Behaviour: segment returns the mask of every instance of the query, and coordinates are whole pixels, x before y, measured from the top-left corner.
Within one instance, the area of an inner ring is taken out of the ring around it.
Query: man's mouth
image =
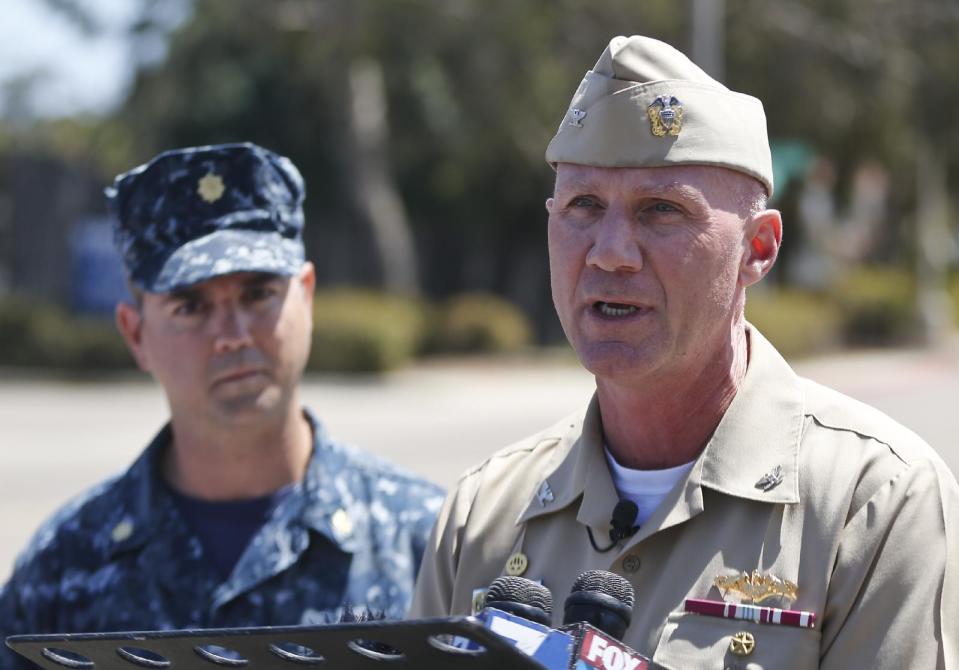
[[[624,317],[640,311],[639,306],[613,302],[597,301],[593,304],[593,308],[602,315],[608,317]]]
[[[214,385],[243,381],[261,374],[261,370],[251,369],[246,370],[239,370],[226,374],[220,376],[214,381]]]

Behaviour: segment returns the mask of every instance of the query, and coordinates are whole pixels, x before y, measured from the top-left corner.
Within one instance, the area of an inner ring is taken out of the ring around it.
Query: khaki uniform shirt
[[[624,641],[663,669],[764,668],[900,669],[959,668],[959,485],[940,458],[917,436],[874,409],[796,375],[758,331],[750,328],[750,362],[741,388],[693,468],[635,535],[605,554],[595,551],[586,535],[589,527],[601,549],[608,545],[611,512],[618,499],[605,461],[598,403],[547,430],[499,452],[463,475],[440,515],[414,594],[413,617],[470,613],[473,594],[504,573],[508,558],[524,553],[529,564],[522,576],[543,582],[554,594],[554,625],[562,623],[563,603],[577,575],[588,569],[606,569],[626,577],[636,590],[636,605]],[[685,613],[686,597],[746,603],[732,591],[722,594],[713,579],[755,571],[797,584],[797,600],[776,596],[760,604],[816,613],[815,629],[758,623]],[[756,644],[747,657],[732,653],[732,637],[743,631],[752,634]],[[764,489],[758,482],[778,468],[782,481]]]

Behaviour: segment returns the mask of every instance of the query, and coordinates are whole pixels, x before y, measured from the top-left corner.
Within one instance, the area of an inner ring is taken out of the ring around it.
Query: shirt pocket
[[[818,668],[820,632],[814,629],[721,618],[678,612],[669,616],[652,659],[656,666],[670,670],[782,670]],[[739,656],[731,650],[732,639],[740,633],[749,633],[754,643],[748,654]]]

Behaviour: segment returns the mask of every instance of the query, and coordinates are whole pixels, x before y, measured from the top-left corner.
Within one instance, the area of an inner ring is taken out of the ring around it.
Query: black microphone
[[[639,530],[639,526],[635,524],[638,513],[638,507],[636,503],[631,500],[620,500],[613,509],[611,520],[611,527],[609,533],[610,540],[615,543],[621,540],[632,536]]]
[[[564,605],[564,625],[585,622],[616,639],[621,641],[631,620],[634,601],[634,589],[628,581],[619,575],[603,570],[591,570],[583,573],[577,578]]]
[[[638,507],[636,503],[630,500],[619,500],[613,510],[610,525],[609,535],[611,542],[609,546],[601,549],[595,542],[591,529],[588,525],[586,529],[591,544],[598,553],[605,553],[611,550],[622,540],[632,536],[640,529],[635,523],[638,512]]]
[[[484,606],[498,609],[531,621],[547,626],[551,626],[552,606],[552,593],[544,586],[531,580],[517,576],[501,576],[492,582],[485,597]]]

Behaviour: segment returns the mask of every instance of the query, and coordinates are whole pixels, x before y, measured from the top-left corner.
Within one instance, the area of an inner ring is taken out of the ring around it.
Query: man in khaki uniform
[[[581,83],[545,156],[556,171],[555,192],[547,202],[553,298],[565,332],[583,364],[596,377],[597,391],[588,408],[497,454],[464,475],[442,511],[418,582],[411,617],[463,614],[494,578],[510,572],[543,582],[555,595],[554,624],[562,622],[562,603],[579,572],[605,568],[627,578],[636,590],[636,607],[624,641],[663,668],[959,668],[959,486],[945,465],[922,440],[878,411],[796,375],[765,338],[744,319],[745,288],[760,280],[774,264],[781,240],[780,214],[765,207],[772,190],[772,171],[763,109],[759,100],[728,90],[667,44],[641,37],[616,37]],[[702,613],[687,598],[796,611],[764,623]],[[622,498],[638,503],[637,533],[617,542],[610,537],[611,511]]]

